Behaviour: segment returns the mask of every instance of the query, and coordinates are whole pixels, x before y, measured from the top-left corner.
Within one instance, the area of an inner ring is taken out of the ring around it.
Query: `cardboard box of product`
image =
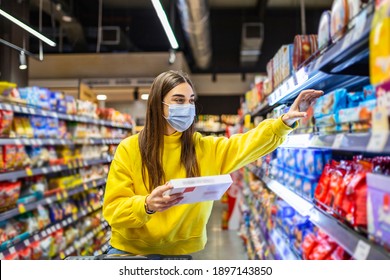
[[[201,177],[197,177],[181,179],[173,179],[169,181],[174,188],[168,191],[163,195],[168,195],[178,193],[182,193],[184,197],[182,201],[178,204],[186,204],[200,202],[204,201],[219,200],[233,182],[231,176],[228,174],[224,175],[208,176]]]

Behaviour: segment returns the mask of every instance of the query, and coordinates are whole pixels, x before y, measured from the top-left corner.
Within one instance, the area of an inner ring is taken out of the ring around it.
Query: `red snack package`
[[[326,205],[333,209],[334,203],[337,195],[342,187],[341,187],[343,183],[343,178],[347,171],[339,166],[335,168],[331,171],[331,172],[329,184],[329,188],[324,202],[325,204]]]
[[[315,190],[314,197],[317,201],[323,204],[325,203],[325,201],[329,188],[329,187],[331,172],[333,168],[331,164],[326,164],[320,178],[317,186]]]
[[[308,258],[311,260],[324,260],[328,258],[335,249],[337,245],[336,243],[332,242],[328,239],[323,239],[312,251]]]
[[[302,243],[302,255],[303,259],[309,259],[309,257],[313,250],[318,244],[318,242],[315,235],[312,233],[310,233],[306,235]]]

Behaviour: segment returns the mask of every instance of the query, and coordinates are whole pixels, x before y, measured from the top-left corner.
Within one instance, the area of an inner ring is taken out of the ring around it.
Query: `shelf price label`
[[[332,145],[332,148],[335,149],[339,149],[343,146],[342,145],[344,138],[344,134],[337,134]]]
[[[354,254],[353,252],[353,257],[357,260],[366,260],[369,254],[371,247],[371,246],[362,240],[359,240],[355,249]]]
[[[18,204],[18,209],[20,214],[22,214],[26,212],[26,210],[24,204]]]
[[[378,132],[373,132],[371,136],[367,147],[367,151],[372,152],[383,152],[385,149],[388,139],[389,133],[384,131],[376,131]]]
[[[23,242],[25,246],[29,246],[30,244],[30,243],[29,239],[25,239],[27,240],[23,240],[25,241]]]
[[[11,254],[17,253],[16,252],[15,247],[13,247],[9,248],[10,255]]]
[[[33,170],[32,172],[31,168],[28,167],[25,169],[26,175],[30,177],[31,176],[33,176]]]

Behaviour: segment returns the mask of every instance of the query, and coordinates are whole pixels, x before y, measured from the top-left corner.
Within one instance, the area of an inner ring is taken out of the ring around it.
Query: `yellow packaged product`
[[[380,84],[386,81],[390,80],[390,0],[386,0],[382,5],[378,7],[376,11],[373,19],[369,45],[370,49],[370,78],[371,84],[376,85]]]
[[[23,123],[23,118],[19,117],[14,117],[13,124],[13,130],[15,133],[17,138],[18,137],[26,137],[26,134]]]

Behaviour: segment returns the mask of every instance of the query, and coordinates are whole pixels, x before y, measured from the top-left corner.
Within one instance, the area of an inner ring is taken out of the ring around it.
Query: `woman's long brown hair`
[[[163,73],[156,77],[151,87],[147,105],[145,125],[139,136],[139,144],[142,161],[142,170],[143,182],[148,187],[149,193],[158,186],[164,184],[166,180],[162,164],[164,144],[164,134],[166,121],[163,115],[163,100],[167,93],[175,87],[183,83],[187,83],[194,89],[192,82],[184,72],[171,70]],[[193,139],[193,135],[195,131],[194,122],[186,131],[182,132],[181,141],[181,162],[186,171],[187,177],[194,177],[199,176],[200,172],[196,157],[195,147]]]

